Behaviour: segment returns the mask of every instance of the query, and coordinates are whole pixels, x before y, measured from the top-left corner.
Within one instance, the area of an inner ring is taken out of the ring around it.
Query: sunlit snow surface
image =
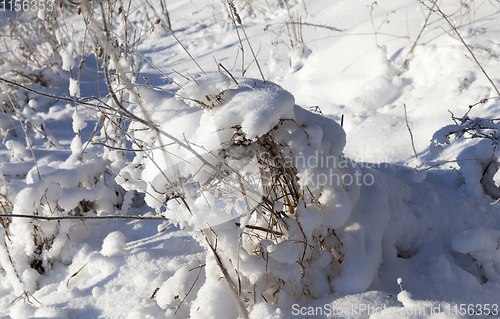
[[[325,278],[328,266],[318,266],[318,277],[305,277],[312,296],[296,301],[293,293],[277,292],[277,305],[259,299],[249,310],[251,318],[461,318],[465,308],[477,312],[471,318],[497,318],[500,311],[500,204],[483,192],[480,182],[482,166],[466,160],[488,157],[492,144],[462,139],[436,153],[430,147],[433,137],[446,144],[444,136],[434,133],[452,122],[450,112],[460,117],[481,99],[496,96],[491,84],[439,14],[432,14],[415,47],[413,47],[430,10],[417,1],[309,0],[289,2],[289,8],[279,6],[276,1],[253,0],[235,3],[268,84],[264,84],[249,49],[245,44],[246,80],[242,80],[240,43],[222,2],[201,0],[167,2],[174,33],[209,76],[203,74],[167,31],[148,33],[137,48],[160,69],[185,86],[178,94],[210,104],[205,93],[227,90],[223,106],[214,105],[209,116],[194,104],[167,93],[140,88],[145,108],[132,110],[139,116],[147,114],[166,131],[210,150],[231,138],[224,131],[238,124],[250,139],[268,132],[282,119],[293,119],[305,127],[309,140],[290,129],[287,137],[292,151],[314,157],[316,150],[327,147],[329,154],[343,154],[357,163],[343,172],[374,178],[344,190],[332,187],[323,193],[327,201],[323,210],[311,210],[300,219],[307,234],[327,225],[337,229],[346,254],[335,278]],[[181,211],[170,213],[177,225],[156,221],[17,221],[11,225],[13,243],[8,251],[17,264],[14,270],[5,249],[0,250],[0,316],[7,318],[238,318],[238,309],[224,279],[213,258],[192,235],[191,227],[200,221],[182,219]],[[55,147],[39,134],[30,134],[41,180],[21,129],[0,114],[0,131],[9,136],[1,150],[2,193],[8,188],[8,198],[14,205],[13,214],[33,212],[34,202],[57,203],[62,209],[75,207],[80,200],[97,202],[97,213],[110,213],[120,197],[108,186],[118,172],[117,182],[125,189],[120,215],[153,215],[161,210],[162,192],[156,171],[146,163],[143,173],[138,173],[135,153],[117,159],[97,145],[87,144],[97,118],[86,109],[28,93],[29,102],[22,114],[45,128]],[[467,9],[454,0],[441,5],[496,85],[500,88],[500,3],[467,1]],[[101,74],[100,91],[96,82],[94,56],[88,56],[79,87],[69,79],[69,68],[76,67],[81,59],[70,54],[80,37],[63,50],[59,75],[46,72],[54,84],[46,93],[67,96],[96,96],[108,94]],[[55,234],[43,275],[30,267],[28,256],[37,252],[30,239],[35,224],[47,234]],[[294,255],[303,250],[286,244],[269,248],[276,263],[293,265],[282,269],[281,276],[293,278]],[[500,118],[499,101],[492,99],[471,109],[470,117]],[[172,88],[153,67],[144,62],[138,82]],[[241,267],[251,281],[260,279],[267,269],[249,257],[249,265]],[[304,23],[299,30],[304,43],[298,44],[284,23],[292,16]],[[191,155],[180,150],[172,162],[180,171],[197,174],[199,167],[181,166]],[[81,17],[74,16],[65,21],[79,35],[85,27]],[[238,88],[225,71],[219,74],[214,58],[243,83]],[[143,200],[133,196],[133,191],[143,189],[153,195]],[[143,15],[137,10],[130,18],[140,28]],[[189,78],[187,71],[201,82],[197,85],[176,74],[173,69]],[[406,120],[410,126],[419,160],[415,159]],[[202,222],[222,223],[228,220],[213,220],[208,210]],[[207,202],[200,200],[195,203],[203,214]],[[137,132],[138,137],[155,139],[154,134]],[[453,162],[426,168],[459,158],[465,161],[459,165]],[[38,207],[40,214],[49,214],[47,205]],[[0,235],[0,246],[5,247],[9,238]],[[324,118],[304,110],[321,110]],[[115,171],[102,174],[108,166]],[[307,168],[300,175],[307,180]],[[93,185],[89,190],[78,186]],[[343,116],[343,131],[339,125]]]

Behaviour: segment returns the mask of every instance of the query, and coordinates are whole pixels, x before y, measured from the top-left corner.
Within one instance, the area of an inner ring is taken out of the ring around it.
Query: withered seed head
[[[231,2],[233,1],[229,2],[229,6],[230,6],[234,15],[236,22],[241,25],[242,23],[241,19],[233,2]]]

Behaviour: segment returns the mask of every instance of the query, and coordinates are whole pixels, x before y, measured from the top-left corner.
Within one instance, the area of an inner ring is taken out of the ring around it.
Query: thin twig
[[[30,88],[20,84],[0,77],[0,81],[19,87],[25,90],[36,94],[42,96],[57,100],[65,101],[67,102],[74,103],[75,101],[74,99],[48,94],[38,91],[34,90]],[[110,106],[103,102],[99,100],[99,102],[103,104],[105,107],[82,101],[84,100],[77,100],[76,102],[79,104],[86,106],[90,106],[98,108],[100,107],[101,108],[113,110]],[[99,99],[95,98],[93,98],[97,100]]]
[[[240,315],[242,315],[244,319],[248,319],[248,311],[247,311],[238,295],[237,291],[236,290],[236,286],[230,277],[228,272],[226,268],[225,268],[219,255],[216,250],[216,245],[215,243],[215,248],[210,242],[206,234],[204,234],[205,236],[206,241],[213,253],[216,261],[227,282],[229,287],[232,292],[236,302],[240,311]],[[216,241],[217,243],[217,238]]]
[[[429,13],[426,18],[424,24],[421,29],[411,49],[408,54],[408,56],[411,55],[411,54],[416,46],[423,32],[427,26],[428,21],[433,11],[431,10],[434,8],[434,4],[433,6],[429,12]]]
[[[227,0],[228,4],[231,9],[228,9],[223,2],[224,6],[228,12],[234,25],[235,29],[240,45],[241,53],[242,53],[241,66],[242,77],[244,77],[245,66],[244,65],[244,56],[245,58],[244,48],[239,31],[238,32],[237,22],[241,23],[241,19],[238,14],[235,7],[234,6],[229,0]],[[237,55],[235,61],[235,65],[238,54],[239,51],[237,51]]]
[[[478,159],[455,159],[457,160],[452,160],[444,161],[440,163],[429,166],[430,167],[423,168],[421,169],[428,170],[429,170],[435,167],[436,167],[449,163],[457,163],[463,161],[478,161]]]
[[[218,66],[223,68],[224,72],[225,70],[226,72],[233,80],[238,86],[240,84],[237,81],[229,71],[220,63],[219,62]]]
[[[309,26],[323,28],[339,32],[343,32],[343,30],[339,29],[338,28],[325,25],[322,25],[310,23],[298,21],[288,21],[285,23],[291,24],[295,24]]]
[[[150,61],[140,52],[135,48],[133,47],[131,48],[137,53],[149,64],[159,72],[166,78],[170,81],[178,86],[183,90],[185,89],[172,78],[167,75],[157,67]]]
[[[415,155],[416,159],[418,159],[418,156],[415,148],[413,136],[408,122],[406,108],[406,104],[404,104],[405,121],[410,135],[412,147]]]
[[[175,35],[171,28],[159,17],[158,17],[163,25],[164,25],[174,38],[188,55],[197,66],[202,72],[202,73],[206,74],[206,73],[197,62],[185,47],[181,42]]]
[[[230,10],[233,12],[236,22],[240,25],[247,42],[255,61],[263,81],[265,84],[265,79],[261,69],[257,58],[254,52],[248,37],[242,23],[241,19],[237,13],[236,8],[232,0],[228,0],[230,7],[234,10]]]
[[[268,233],[275,234],[273,235],[283,236],[283,233],[281,232],[272,230],[268,228],[258,226],[250,225],[245,225],[245,228],[262,231]],[[239,227],[240,227],[241,224],[237,222],[234,224]]]
[[[446,21],[451,27],[455,33],[471,55],[476,63],[492,85],[498,96],[500,96],[500,92],[493,81],[486,72],[482,66],[479,62],[470,48],[461,36],[457,29],[449,19],[447,15],[444,14],[438,5],[435,0],[430,0],[434,5],[437,9],[439,13]]]
[[[5,217],[10,218],[25,218],[41,220],[76,220],[99,219],[113,219],[136,220],[169,220],[165,217],[145,216],[131,216],[117,215],[113,216],[109,215],[103,216],[44,216],[36,215],[14,214],[0,214],[0,219]]]
[[[188,296],[192,290],[199,278],[202,270],[203,266],[198,258],[196,253],[194,250],[194,248],[192,248],[196,258],[198,260],[199,266],[199,270],[196,278],[191,286],[189,290],[181,301],[177,307],[176,312],[175,310],[174,314],[178,314],[177,313],[180,308],[180,307],[185,300]]]
[[[11,101],[12,106],[15,111],[18,118],[18,120],[22,128],[25,135],[26,142],[30,148],[39,179],[41,182],[41,177],[40,172],[36,158],[34,153],[33,146],[29,137],[28,134],[27,126],[25,127],[22,122],[20,115],[19,117],[18,111],[13,102],[10,96],[11,95],[7,93],[10,103]]]
[[[190,79],[177,71],[174,69],[171,70],[188,81],[191,81],[191,79]]]
[[[69,287],[69,281],[74,277],[79,274],[88,263],[88,262],[86,263],[76,272],[67,280],[67,284],[66,285],[68,289]]]
[[[21,295],[14,299],[11,303],[12,304],[18,300],[23,297],[25,298],[25,302],[27,299],[28,303],[33,304],[29,299],[29,295],[30,296],[37,302],[41,305],[43,306],[43,304],[34,297],[29,291],[25,290]]]
[[[248,44],[257,66],[263,81],[265,83],[266,80],[265,79],[259,63],[257,58],[254,52],[247,35],[245,30],[242,24],[241,27],[241,28],[243,32]]]

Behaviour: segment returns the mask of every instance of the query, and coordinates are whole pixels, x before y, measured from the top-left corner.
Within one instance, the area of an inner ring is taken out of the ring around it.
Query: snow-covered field
[[[0,318],[500,318],[500,169],[498,142],[500,138],[500,2],[496,0],[378,0],[209,0],[119,1],[82,3],[80,7],[48,1],[30,1],[39,10],[0,11],[0,135],[0,212],[2,216],[0,243]]]

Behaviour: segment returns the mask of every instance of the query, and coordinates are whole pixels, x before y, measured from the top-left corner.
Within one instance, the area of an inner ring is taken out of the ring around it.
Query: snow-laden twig
[[[108,105],[101,100],[95,97],[88,97],[77,100],[66,97],[59,96],[45,93],[35,90],[13,81],[8,80],[4,78],[0,77],[0,81],[13,85],[22,89],[33,93],[42,96],[56,100],[59,100],[72,103],[77,103],[77,104],[89,107],[94,107],[97,109],[116,111],[112,107]],[[85,101],[91,99],[96,100],[103,105],[85,102]]]
[[[35,215],[13,214],[0,214],[0,218],[25,218],[43,220],[80,220],[97,219],[95,220],[102,219],[114,219],[137,220],[169,220],[165,217],[151,216],[124,216],[120,215],[100,216],[49,216]]]

